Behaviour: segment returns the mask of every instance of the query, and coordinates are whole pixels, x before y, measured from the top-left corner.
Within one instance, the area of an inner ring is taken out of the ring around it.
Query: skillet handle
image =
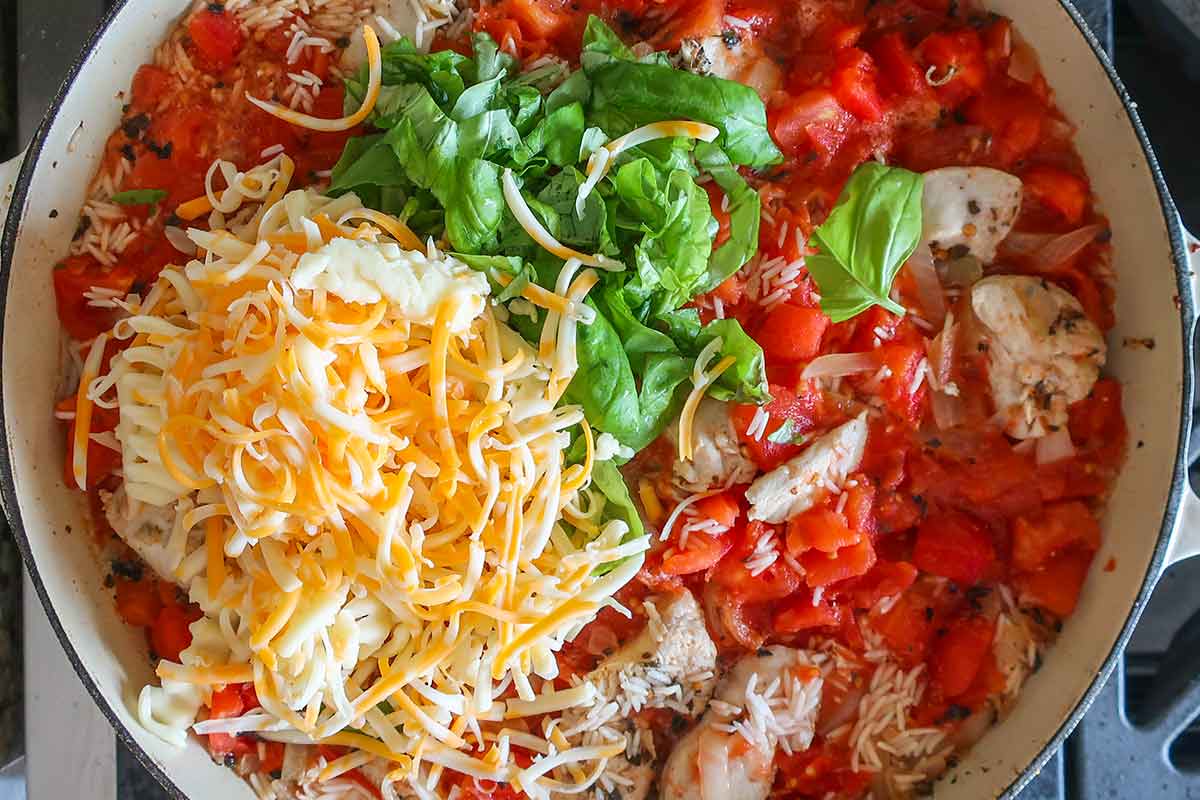
[[[1169,547],[1164,569],[1178,562],[1200,554],[1200,498],[1188,484],[1184,490],[1181,501],[1181,505]],[[1189,271],[1193,298],[1200,298],[1200,239],[1186,231],[1184,237],[1189,259]],[[1190,464],[1190,456],[1185,460],[1185,464]],[[1193,329],[1193,341],[1195,336],[1195,329]],[[1197,424],[1197,420],[1193,420],[1193,425]]]

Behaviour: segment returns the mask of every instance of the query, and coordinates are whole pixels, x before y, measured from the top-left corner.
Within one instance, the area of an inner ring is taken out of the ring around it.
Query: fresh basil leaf
[[[509,76],[516,70],[516,60],[514,56],[501,50],[491,36],[483,32],[476,32],[472,37],[474,60],[474,74],[470,76],[474,82],[484,82]]]
[[[714,249],[709,260],[706,278],[694,289],[698,295],[716,288],[748,262],[757,251],[760,221],[760,196],[740,175],[720,148],[713,144],[701,142],[695,147],[695,156],[700,170],[711,175],[728,199],[728,212],[730,219],[730,236],[721,246]]]
[[[636,60],[633,52],[611,28],[597,16],[589,15],[582,38],[581,49],[582,53],[597,53],[607,55],[617,59]]]
[[[468,84],[462,72],[473,72],[474,68],[470,59],[452,50],[445,50],[429,53],[419,52],[407,37],[384,46],[382,50],[382,82],[384,87],[381,98],[385,95],[388,87],[409,84],[417,84],[423,86],[443,109],[450,109]],[[367,67],[363,66],[358,72],[345,81],[346,91],[345,106],[350,112],[358,108],[366,92],[367,80]]]
[[[905,309],[890,299],[889,294],[898,271],[915,249],[921,238],[923,178],[919,174],[869,161],[857,169],[845,186],[834,209],[824,223],[814,231],[813,240],[820,252],[806,258],[806,266],[819,287],[822,309],[835,323],[850,319],[873,305],[880,305],[897,314],[905,314]]]
[[[168,194],[167,190],[157,189],[134,189],[115,193],[110,198],[112,202],[125,206],[132,205],[146,205],[155,204],[166,198]]]
[[[710,76],[700,76],[663,65],[610,59],[601,63],[583,64],[591,85],[591,108],[597,112],[613,111],[630,127],[670,119],[688,119],[709,123],[722,131],[717,141],[734,164],[761,167],[781,161],[783,157],[773,142],[767,129],[765,107],[754,90],[739,83]]]
[[[733,319],[713,320],[703,328],[687,352],[694,357],[715,338],[721,337],[722,347],[719,357],[733,356],[735,360],[732,366],[724,372],[710,390],[709,394],[716,399],[730,402],[762,404],[770,400],[769,386],[766,373],[764,355],[760,345],[746,333],[737,320]]]
[[[644,534],[644,526],[633,502],[628,488],[616,464],[611,460],[595,461],[591,474],[593,483],[605,497],[606,504],[602,514],[605,519],[621,519],[627,523],[629,530],[625,538],[626,541],[638,538]]]
[[[580,70],[573,73],[547,96],[545,103],[547,111],[551,112],[565,105],[576,103],[587,105],[590,99],[591,91],[591,84],[584,72]]]

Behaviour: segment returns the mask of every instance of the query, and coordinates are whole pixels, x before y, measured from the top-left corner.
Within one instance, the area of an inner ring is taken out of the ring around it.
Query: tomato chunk
[[[898,95],[907,96],[919,95],[929,90],[924,74],[902,33],[894,32],[880,37],[869,49],[879,67],[879,74],[882,85]]]
[[[731,528],[735,523],[740,512],[740,508],[736,498],[730,491],[717,494],[702,498],[694,504],[695,509],[701,516],[712,520],[726,528]]]
[[[1101,535],[1099,524],[1086,505],[1077,501],[1049,505],[1037,517],[1021,516],[1014,520],[1012,527],[1012,563],[1015,568],[1026,571],[1036,570],[1044,566],[1050,558],[1070,546],[1078,543],[1087,550],[1094,551],[1099,548]]]
[[[1076,225],[1081,222],[1088,203],[1090,188],[1088,182],[1080,176],[1066,170],[1051,166],[1039,165],[1025,170],[1021,177],[1025,186],[1025,190],[1044,205],[1060,215],[1067,224]]]
[[[190,624],[200,617],[199,613],[178,604],[165,605],[159,613],[150,631],[152,645],[155,653],[162,659],[178,663],[180,653],[191,644]]]
[[[70,336],[78,340],[85,341],[109,329],[115,320],[115,311],[93,307],[86,295],[94,288],[106,289],[127,293],[132,286],[135,277],[133,271],[122,265],[106,269],[90,255],[69,256],[53,270],[53,281],[59,317]]]
[[[1023,596],[1044,609],[1060,617],[1067,617],[1075,610],[1081,590],[1086,579],[1094,553],[1086,550],[1070,550],[1053,558],[1039,571],[1015,576],[1014,583]]]
[[[782,150],[792,155],[813,151],[830,159],[836,153],[847,136],[853,122],[853,116],[844,109],[830,91],[822,89],[813,89],[796,96],[789,96],[771,107],[768,120],[772,135]]]
[[[918,572],[916,567],[906,562],[879,561],[873,568],[850,587],[848,593],[856,609],[871,609],[882,599],[900,594],[909,588],[915,582]]]
[[[835,97],[842,107],[864,121],[873,122],[880,120],[883,115],[883,103],[876,85],[876,77],[877,69],[870,55],[864,51],[850,46],[837,54],[835,69],[831,77],[831,83]]]
[[[834,554],[811,550],[798,559],[805,570],[804,579],[808,586],[813,588],[825,586],[862,575],[868,572],[875,563],[876,557],[873,545],[867,538],[861,538],[857,543],[840,549]]]
[[[815,508],[803,513],[789,521],[787,528],[787,546],[790,553],[797,556],[814,549],[829,554],[836,553],[842,548],[856,544],[861,538],[860,533],[849,526],[845,517],[828,508]]]
[[[969,28],[935,33],[925,38],[918,47],[918,53],[927,71],[932,68],[931,81],[942,84],[936,88],[939,97],[946,106],[955,107],[981,90],[987,80],[987,66],[984,58],[983,45],[977,32]]]
[[[970,688],[991,649],[995,631],[995,623],[985,617],[975,616],[952,623],[944,635],[937,641],[930,670],[946,697],[954,698],[964,693]]]
[[[818,628],[841,626],[846,616],[845,609],[833,605],[827,597],[814,605],[811,595],[800,595],[787,603],[783,609],[774,617],[774,626],[780,633],[793,633]]]
[[[188,21],[188,32],[197,49],[205,61],[216,73],[233,66],[241,46],[241,34],[235,19],[220,6],[213,6],[197,13]]]
[[[749,435],[747,431],[755,419],[758,406],[750,405],[735,405],[731,415],[736,430],[751,459],[764,471],[772,469],[798,454],[802,447],[796,440],[815,428],[820,392],[803,385],[795,392],[784,386],[772,383],[769,387],[773,400],[763,407],[769,417],[761,436]],[[779,431],[785,425],[789,427],[782,435]]]
[[[981,523],[960,512],[947,512],[927,519],[919,526],[913,559],[918,568],[926,572],[948,578],[965,586],[974,585],[983,577],[997,556],[990,534]]]
[[[717,564],[732,547],[732,542],[729,536],[715,536],[700,532],[690,532],[688,536],[686,549],[673,552],[663,559],[662,570],[666,575],[685,575],[703,571]]]
[[[758,332],[756,338],[763,348],[767,358],[783,361],[809,361],[819,353],[823,336],[829,325],[829,319],[820,309],[795,306],[785,302],[769,312]]]
[[[119,579],[116,584],[116,601],[118,612],[126,623],[140,627],[148,627],[154,623],[161,608],[161,602],[153,581],[149,580],[134,581]]]

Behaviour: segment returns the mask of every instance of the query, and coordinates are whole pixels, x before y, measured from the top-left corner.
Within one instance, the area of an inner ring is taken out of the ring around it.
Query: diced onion
[[[940,391],[931,393],[931,403],[934,422],[937,428],[942,431],[950,430],[960,425],[963,420],[963,408],[961,398],[952,396]]]
[[[1057,270],[1105,232],[1105,226],[1098,224],[1092,224],[1063,235],[1013,232],[1005,240],[1002,245],[1006,255],[1029,258],[1033,269],[1040,273],[1051,273]]]
[[[936,327],[942,325],[946,312],[945,298],[942,287],[929,246],[921,243],[908,259],[907,265],[912,275],[918,294],[918,298],[927,321]]]
[[[837,378],[872,371],[878,368],[878,364],[871,353],[853,353],[851,354],[833,354],[820,357],[814,360],[807,366],[802,374],[803,379]]]
[[[1036,445],[1036,460],[1039,465],[1046,465],[1071,458],[1075,455],[1076,451],[1068,429],[1064,427],[1038,439]]]
[[[196,245],[182,228],[168,225],[164,229],[164,235],[171,245],[177,250],[185,255],[194,256],[197,251]]]
[[[1038,251],[1034,265],[1039,272],[1052,272],[1073,258],[1086,247],[1093,242],[1106,230],[1105,226],[1098,224],[1093,224],[1078,229],[1070,233],[1054,238]]]

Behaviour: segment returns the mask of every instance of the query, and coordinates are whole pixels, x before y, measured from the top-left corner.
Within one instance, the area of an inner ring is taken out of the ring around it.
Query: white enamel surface
[[[1079,124],[1079,147],[1112,224],[1120,289],[1108,372],[1123,381],[1131,444],[1130,459],[1115,491],[1097,566],[1116,558],[1115,571],[1093,570],[1079,608],[1010,719],[988,735],[958,769],[956,782],[938,784],[937,797],[976,800],[999,795],[1034,760],[1088,689],[1120,633],[1150,567],[1170,489],[1181,419],[1183,354],[1170,243],[1154,183],[1125,111],[1103,70],[1066,13],[1052,0],[991,0],[989,7],[1013,18],[1024,37],[1043,55],[1043,67],[1067,116]],[[5,421],[21,514],[36,566],[70,643],[116,718],[189,797],[252,798],[252,793],[227,770],[213,765],[197,744],[177,753],[140,729],[128,713],[129,701],[151,675],[141,637],[118,621],[86,532],[86,513],[78,495],[62,484],[63,435],[51,412],[58,393],[57,325],[50,279],[52,264],[64,254],[86,186],[107,135],[119,119],[121,96],[138,64],[146,61],[183,3],[130,0],[84,68],[86,76],[69,94],[40,155],[25,209],[7,297],[2,377]],[[1125,349],[1120,342],[1126,337],[1153,337],[1157,345],[1153,351]],[[1189,499],[1185,517],[1200,526],[1200,505]],[[1200,548],[1181,539],[1174,552],[1184,556]]]

